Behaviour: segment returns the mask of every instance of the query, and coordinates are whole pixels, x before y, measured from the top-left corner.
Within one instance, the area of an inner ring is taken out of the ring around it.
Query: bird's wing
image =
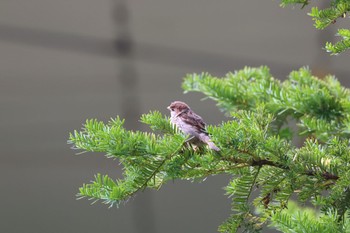
[[[207,133],[205,127],[206,125],[202,118],[198,115],[191,111],[190,111],[186,113],[188,114],[181,114],[180,116],[185,123],[192,125],[200,132],[202,132]]]

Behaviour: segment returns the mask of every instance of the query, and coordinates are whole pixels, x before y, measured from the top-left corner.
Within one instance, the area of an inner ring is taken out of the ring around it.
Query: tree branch
[[[265,159],[257,160],[246,161],[241,159],[235,158],[223,158],[222,160],[228,161],[236,163],[247,164],[251,166],[257,166],[261,167],[265,165],[267,165],[275,167],[286,170],[290,170],[290,167],[283,164],[278,163],[268,160]],[[320,175],[326,180],[338,180],[339,178],[340,177],[336,175],[328,172],[324,172]],[[309,170],[304,173],[304,174],[310,176],[316,176],[318,173],[315,171]],[[237,150],[239,153],[243,153],[249,155],[253,157],[255,157],[251,152],[244,150],[237,149]]]

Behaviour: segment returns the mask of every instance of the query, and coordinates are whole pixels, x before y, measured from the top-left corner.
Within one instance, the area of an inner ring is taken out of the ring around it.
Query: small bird
[[[167,107],[170,111],[171,115],[170,119],[172,124],[176,125],[178,129],[179,129],[185,134],[191,137],[186,141],[198,146],[202,144],[208,144],[209,148],[215,151],[220,151],[220,149],[212,142],[210,137],[205,128],[205,124],[202,118],[191,110],[189,106],[185,103],[180,101],[174,101]]]

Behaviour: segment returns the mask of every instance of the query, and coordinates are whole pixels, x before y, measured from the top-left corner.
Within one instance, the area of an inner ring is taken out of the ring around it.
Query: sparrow
[[[191,110],[191,109],[186,103],[179,101],[174,101],[166,108],[170,110],[171,117],[170,120],[172,124],[177,125],[175,126],[185,134],[190,136],[186,141],[195,145],[199,146],[203,144],[207,144],[209,148],[215,151],[220,151],[220,149],[212,142],[210,137],[208,133],[205,128],[206,125],[202,118]]]

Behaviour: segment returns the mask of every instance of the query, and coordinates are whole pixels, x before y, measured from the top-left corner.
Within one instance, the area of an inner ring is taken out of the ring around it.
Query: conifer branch
[[[320,80],[313,76],[307,67],[291,72],[287,80],[283,82],[274,79],[267,67],[251,68],[247,67],[221,78],[214,77],[207,73],[187,75],[183,84],[184,90],[200,92],[215,100],[221,110],[232,118],[217,126],[208,126],[207,130],[215,144],[222,150],[217,154],[205,147],[196,149],[184,146],[186,136],[177,131],[169,122],[169,118],[155,111],[143,115],[140,120],[149,126],[155,132],[149,133],[123,129],[123,120],[117,118],[105,123],[94,120],[88,120],[81,131],[74,131],[70,136],[69,141],[76,149],[95,152],[105,152],[108,158],[118,158],[124,169],[123,178],[115,180],[105,175],[96,175],[92,183],[83,185],[79,190],[79,197],[87,197],[94,200],[101,200],[110,206],[119,204],[145,188],[159,189],[162,185],[171,180],[181,179],[186,180],[201,180],[211,175],[229,174],[233,177],[225,189],[232,200],[233,214],[218,228],[222,232],[236,232],[239,227],[257,233],[267,221],[279,229],[298,229],[299,225],[289,221],[295,216],[284,212],[292,196],[296,196],[299,203],[310,202],[323,211],[324,217],[329,222],[333,217],[337,220],[332,223],[334,227],[344,227],[350,230],[350,225],[340,225],[338,219],[349,220],[345,215],[350,208],[350,150],[349,146],[350,130],[350,91],[342,86],[332,75]],[[301,145],[295,146],[292,141],[301,135],[306,138]],[[311,226],[315,219],[298,219]],[[259,209],[259,213],[254,213],[253,208]],[[297,124],[291,128],[290,121]]]
[[[132,196],[138,192],[138,191],[142,190],[147,187],[148,182],[154,177],[155,177],[157,173],[159,173],[162,167],[165,163],[167,161],[177,153],[183,146],[181,145],[178,149],[169,155],[164,158],[162,162],[156,168],[146,180],[137,188],[133,191],[127,194],[127,196],[131,197]]]
[[[324,9],[320,9],[317,7],[312,7],[311,11],[309,14],[314,22],[314,25],[316,28],[321,30],[324,29],[330,25],[336,23],[338,19],[347,18],[347,14],[350,10],[350,2],[347,0],[331,0],[328,7]],[[336,55],[345,51],[350,48],[350,43],[348,35],[350,34],[350,29],[339,29],[337,34],[343,38],[341,40],[335,43],[327,42],[325,46],[326,51],[331,53],[332,55]],[[289,5],[301,4],[303,9],[307,5],[309,5],[311,1],[307,0],[281,0],[280,6],[285,7]]]
[[[233,162],[239,164],[244,164],[247,166],[257,167],[261,167],[266,165],[278,168],[285,170],[290,170],[290,167],[289,167],[284,164],[275,163],[275,162],[263,159],[259,160],[255,160],[245,161],[241,159],[233,158],[222,158],[222,160],[227,161]],[[335,180],[339,179],[339,176],[336,175],[328,172],[324,172],[319,174],[326,180]],[[308,170],[303,174],[310,176],[314,176],[318,175],[318,173],[314,171],[310,170]],[[245,151],[239,150],[239,153],[245,153],[249,155],[251,155],[249,152]]]

